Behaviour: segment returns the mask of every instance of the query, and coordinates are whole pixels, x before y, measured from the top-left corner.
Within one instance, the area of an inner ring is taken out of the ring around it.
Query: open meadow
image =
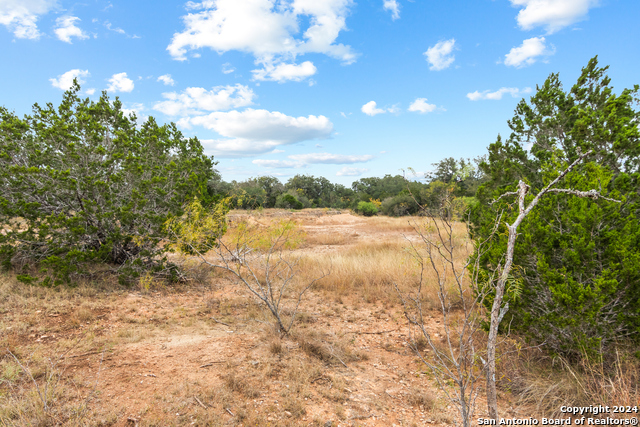
[[[78,283],[75,287],[44,288],[22,284],[6,272],[0,279],[0,426],[53,425],[138,426],[372,426],[453,425],[458,414],[430,372],[411,349],[411,332],[398,294],[416,290],[421,279],[419,265],[408,249],[412,243],[420,251],[420,240],[408,218],[363,217],[344,211],[315,209],[298,212],[267,210],[257,212],[231,211],[229,235],[233,235],[235,224],[248,223],[267,229],[280,219],[293,219],[297,225],[297,242],[290,252],[300,260],[301,271],[284,302],[295,302],[297,285],[322,276],[302,298],[289,334],[277,333],[272,317],[246,287],[233,281],[231,275],[202,265],[195,259],[172,255],[190,269],[186,283],[171,284],[148,277],[129,289],[110,281]],[[505,417],[524,417],[555,413],[558,402],[598,404],[588,392],[589,381],[562,380],[575,374],[535,359],[536,350],[521,350],[516,340],[504,340],[501,348],[507,356],[498,363],[501,374],[499,403]],[[422,294],[426,328],[435,339],[445,336],[433,271],[424,271]],[[454,223],[452,243],[460,252],[460,267],[473,248],[463,223]],[[639,399],[630,384],[610,384],[609,390],[618,390],[615,398]],[[535,381],[528,381],[527,364],[533,364],[538,371]],[[477,417],[486,416],[482,392],[477,403]],[[637,371],[625,371],[620,380],[637,378]]]

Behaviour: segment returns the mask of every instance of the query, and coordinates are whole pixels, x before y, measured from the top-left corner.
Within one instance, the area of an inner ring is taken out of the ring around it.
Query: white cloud
[[[202,140],[203,146],[217,155],[225,157],[237,157],[250,156],[268,152],[280,146],[294,144],[308,140],[328,138],[333,130],[333,125],[326,116],[291,117],[279,112],[272,112],[265,110],[257,110],[249,108],[243,111],[215,112],[207,115],[184,118],[178,121],[179,126],[186,127],[194,125],[201,126],[214,131],[228,139],[212,140]]]
[[[343,155],[327,153],[307,153],[309,154],[290,155],[286,157],[290,160],[275,160],[255,159],[252,163],[266,167],[275,168],[300,168],[305,167],[310,164],[349,164],[367,162],[375,157],[371,155]]]
[[[225,74],[229,74],[234,72],[235,70],[230,63],[226,63],[222,65],[222,72]]]
[[[88,70],[73,69],[64,73],[56,78],[48,79],[52,84],[52,86],[60,89],[65,91],[70,89],[72,87],[74,78],[77,78],[79,84],[84,84],[83,77],[88,77],[90,74]]]
[[[598,5],[599,0],[510,0],[513,6],[524,8],[518,14],[517,19],[518,25],[524,30],[528,30],[538,27],[545,27],[548,34],[550,34],[581,20],[587,17],[589,9]]]
[[[283,63],[276,65],[268,63],[265,63],[262,69],[252,70],[254,80],[267,81],[276,81],[283,84],[286,80],[301,81],[315,74],[317,69],[311,61],[306,61],[298,65],[296,64],[287,64]]]
[[[120,34],[126,35],[126,31],[121,28],[117,27],[113,27],[111,23],[109,21],[105,21],[104,25],[108,30],[113,31]]]
[[[455,57],[452,53],[455,47],[455,39],[452,38],[448,40],[439,42],[435,45],[428,48],[424,54],[427,60],[431,65],[430,70],[440,71],[449,67],[454,61]]]
[[[108,80],[110,84],[107,89],[107,91],[112,92],[118,92],[116,91],[125,92],[131,92],[134,88],[134,82],[127,77],[127,72],[115,74]]]
[[[271,168],[300,168],[305,165],[295,161],[283,160],[273,160],[261,159],[257,159],[252,161],[252,163],[261,166]]]
[[[199,115],[205,112],[226,110],[248,106],[253,104],[254,92],[247,86],[237,84],[234,86],[220,86],[214,87],[209,91],[203,88],[195,87],[186,88],[182,93],[170,92],[161,95],[168,100],[159,102],[154,105],[153,109],[170,116]]]
[[[164,74],[166,75],[159,76],[157,80],[158,82],[162,82],[165,85],[173,86],[175,83],[170,74]]]
[[[188,51],[207,47],[220,53],[235,50],[252,53],[258,64],[279,64],[286,60],[295,60],[296,55],[308,53],[321,53],[339,59],[345,63],[355,62],[356,56],[351,47],[335,42],[340,32],[346,29],[346,17],[354,0],[294,0],[290,2],[277,2],[273,0],[206,0],[201,2],[187,2],[187,9],[193,11],[182,18],[185,26],[184,32],[175,33],[167,49],[174,59],[186,60]],[[306,29],[300,27],[308,21]]]
[[[0,3],[0,24],[5,25],[9,31],[13,32],[14,36],[18,38],[33,39],[38,39],[41,34],[37,27],[37,21],[39,16],[48,13],[50,9],[56,5],[56,0],[2,0]]]
[[[383,8],[386,10],[390,11],[392,14],[392,19],[394,20],[399,19],[400,16],[399,11],[399,5],[397,1],[395,0],[384,0],[383,3]]]
[[[86,90],[85,89],[85,93],[88,95],[94,95],[96,90],[95,88],[90,88]]]
[[[338,176],[360,176],[369,170],[370,169],[363,168],[359,168],[343,167],[343,168],[335,174]]]
[[[500,100],[504,94],[509,94],[514,98],[519,96],[523,94],[531,93],[532,90],[529,86],[521,90],[517,88],[511,88],[503,87],[496,91],[492,92],[488,90],[482,92],[476,91],[472,93],[469,93],[465,96],[472,101],[483,100]]]
[[[361,109],[362,112],[370,116],[375,116],[375,115],[384,113],[389,112],[397,112],[397,108],[395,106],[387,109],[383,109],[377,108],[377,103],[374,101],[370,101],[362,106]]]
[[[54,31],[59,40],[72,44],[71,38],[75,37],[79,39],[87,39],[89,38],[88,34],[81,29],[75,25],[75,22],[81,20],[77,17],[71,16],[65,16],[56,19],[56,28]]]
[[[299,161],[305,164],[348,164],[366,162],[374,158],[372,155],[343,155],[327,153],[309,153],[307,154],[290,155],[288,158]]]
[[[436,110],[436,105],[427,103],[427,98],[417,98],[410,106],[407,110],[412,112],[427,113],[432,112]]]
[[[511,66],[518,68],[531,65],[536,62],[537,58],[541,56],[547,56],[551,55],[555,52],[553,48],[549,49],[545,46],[545,37],[536,37],[524,40],[521,46],[512,48],[509,53],[505,55],[504,65]]]

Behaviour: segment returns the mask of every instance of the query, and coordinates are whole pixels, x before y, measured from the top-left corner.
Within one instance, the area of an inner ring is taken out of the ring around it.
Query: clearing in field
[[[192,260],[189,283],[171,286],[147,278],[129,290],[110,283],[84,283],[75,288],[61,287],[50,289],[26,286],[7,276],[2,276],[0,334],[0,419],[3,425],[83,425],[144,426],[148,425],[339,426],[452,425],[457,414],[431,375],[409,347],[408,327],[394,284],[407,293],[420,281],[418,266],[406,248],[418,240],[409,218],[363,217],[344,212],[321,210],[294,212],[271,210],[256,213],[233,212],[229,215],[231,236],[235,225],[244,221],[266,229],[282,218],[293,218],[298,225],[300,240],[293,253],[301,258],[301,281],[331,271],[304,295],[289,335],[276,333],[273,320],[245,287],[234,283],[228,275]],[[445,335],[438,310],[437,287],[427,285],[435,278],[426,276],[423,298],[428,311],[426,325],[433,338]],[[453,241],[464,257],[472,250],[463,224],[455,224]],[[478,416],[483,416],[485,407],[478,403]]]

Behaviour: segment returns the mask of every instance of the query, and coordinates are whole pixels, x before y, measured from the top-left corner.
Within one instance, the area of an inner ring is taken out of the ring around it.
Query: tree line
[[[253,177],[243,181],[225,182],[219,174],[207,182],[208,195],[212,201],[227,197],[231,198],[233,207],[243,209],[276,208],[292,209],[317,208],[351,209],[366,215],[378,213],[391,216],[416,215],[425,207],[437,208],[445,191],[453,191],[455,196],[472,203],[476,191],[486,179],[478,166],[482,159],[457,159],[450,157],[433,164],[434,170],[426,176],[425,183],[399,174],[364,178],[354,181],[350,187],[330,182],[327,178],[298,174],[283,183],[277,177],[267,176]]]

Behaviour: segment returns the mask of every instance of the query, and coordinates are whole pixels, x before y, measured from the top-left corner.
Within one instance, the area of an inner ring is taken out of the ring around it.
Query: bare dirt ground
[[[298,322],[288,337],[276,333],[268,316],[246,290],[215,271],[199,271],[197,280],[174,288],[158,284],[140,288],[107,288],[27,289],[7,275],[0,296],[0,425],[86,425],[139,426],[153,425],[296,426],[396,426],[452,425],[458,415],[429,372],[408,347],[408,327],[390,283],[377,284],[377,292],[364,291],[356,276],[342,278],[351,284],[340,287],[341,276],[332,278],[334,285],[319,286],[307,293],[299,310]],[[306,234],[306,242],[297,252],[309,258],[345,254],[360,246],[393,242],[401,248],[413,235],[406,219],[366,218],[342,212],[316,210],[294,213],[273,210],[251,218],[266,226],[276,218],[295,217]],[[427,327],[436,337],[443,334],[437,311],[429,316]],[[243,214],[235,212],[230,215],[231,222],[238,221]],[[478,417],[484,413],[483,403],[479,402]],[[40,394],[31,380],[39,384]]]

